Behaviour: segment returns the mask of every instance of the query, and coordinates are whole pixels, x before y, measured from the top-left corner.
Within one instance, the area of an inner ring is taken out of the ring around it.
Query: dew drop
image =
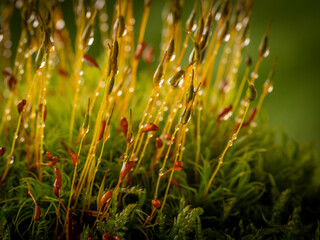
[[[63,19],[59,19],[56,23],[55,26],[57,30],[61,30],[65,27],[65,23]]]
[[[235,29],[237,30],[235,31],[240,31],[241,30],[243,26],[242,23],[238,22],[236,25]]]
[[[270,53],[269,49],[267,49],[264,54],[263,56],[266,58],[269,54]]]
[[[42,62],[39,68],[40,68],[40,69],[44,67],[45,63],[45,61],[42,61]]]
[[[244,47],[249,45],[250,41],[250,38],[246,38],[243,43],[243,45]]]
[[[88,42],[88,46],[91,46],[94,40],[94,39],[95,38],[91,37]]]

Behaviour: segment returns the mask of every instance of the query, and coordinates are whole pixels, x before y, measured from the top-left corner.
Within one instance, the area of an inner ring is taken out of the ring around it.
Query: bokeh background
[[[275,56],[279,58],[278,65],[276,70],[274,91],[265,100],[262,115],[269,121],[269,126],[279,133],[287,132],[290,137],[301,143],[313,141],[320,152],[320,101],[319,97],[320,85],[320,1],[314,0],[301,1],[295,0],[255,0],[250,26],[250,45],[245,49],[244,54],[252,56],[253,60],[257,60],[257,50],[261,39],[270,21],[273,21],[269,39],[270,55],[262,63],[259,73],[258,88],[264,82],[273,63]],[[160,48],[161,20],[161,15],[165,0],[153,0],[145,37],[146,42],[155,46],[155,53],[159,53]],[[70,31],[72,39],[76,32],[71,0],[65,0],[63,4],[66,24]],[[135,7],[134,11],[137,28],[140,24],[143,8],[143,0],[133,0]],[[19,13],[15,13],[12,35],[17,36],[13,41],[13,49],[16,45],[20,31]],[[190,12],[194,2],[193,0],[184,0],[184,7],[182,17],[184,21]],[[101,45],[96,39],[89,53],[96,56],[101,52]],[[110,15],[115,0],[108,0]]]

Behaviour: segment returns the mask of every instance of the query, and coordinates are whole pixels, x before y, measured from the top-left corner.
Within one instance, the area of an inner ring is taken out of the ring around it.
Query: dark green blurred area
[[[252,44],[248,47],[251,53],[258,47],[259,36],[261,36],[270,20],[272,21],[272,29],[270,35],[270,47],[271,53],[261,67],[260,76],[264,80],[275,56],[279,57],[275,80],[275,87],[273,93],[266,100],[264,106],[269,116],[270,125],[278,129],[284,129],[290,136],[302,143],[310,140],[314,141],[318,150],[320,149],[320,109],[319,105],[320,75],[320,63],[319,59],[320,51],[320,1],[279,1],[275,0],[263,1],[255,1],[251,22],[251,28]]]
[[[255,63],[257,59],[258,45],[270,21],[273,21],[269,39],[270,54],[263,62],[260,68],[257,86],[261,92],[261,86],[265,80],[276,56],[280,59],[276,70],[274,91],[264,101],[262,116],[267,116],[270,126],[279,132],[284,131],[291,137],[301,143],[312,141],[316,144],[317,149],[320,150],[320,110],[319,106],[320,74],[320,1],[303,1],[255,0],[250,26],[250,35],[251,41],[249,45],[244,51],[244,57],[251,55]],[[162,25],[161,15],[165,0],[153,0],[144,41],[155,46],[156,57],[159,53]],[[66,23],[73,40],[76,32],[72,10],[71,0],[66,0],[63,4]],[[134,13],[136,20],[136,30],[140,26],[143,8],[143,0],[134,0]],[[13,36],[17,36],[13,41],[13,47],[17,45],[20,24],[17,12],[14,21]],[[184,22],[190,12],[194,2],[190,0],[185,0],[182,19]],[[96,39],[89,53],[96,56],[101,52],[101,43]],[[111,14],[115,0],[107,1],[108,11]],[[109,14],[109,23],[111,16]]]

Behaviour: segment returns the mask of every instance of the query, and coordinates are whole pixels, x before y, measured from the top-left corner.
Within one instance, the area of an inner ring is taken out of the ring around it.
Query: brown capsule
[[[121,240],[121,237],[119,236],[115,236],[114,235],[113,240]]]
[[[55,186],[60,190],[62,185],[62,180],[61,173],[59,169],[60,168],[55,168],[55,173],[56,179],[54,185]]]
[[[101,123],[99,136],[98,141],[100,141],[103,137],[106,125],[106,121],[104,118]]]
[[[242,126],[245,127],[250,125],[254,118],[257,112],[257,108],[255,106],[251,111],[249,115],[249,116],[248,120],[244,123],[243,124]]]
[[[224,22],[225,20],[228,16],[230,11],[231,11],[230,2],[231,1],[226,1],[226,3],[223,8],[221,12],[221,15],[220,22]]]
[[[46,152],[46,158],[48,161],[52,161],[52,156],[51,152]]]
[[[42,67],[43,67],[43,60],[45,53],[45,48],[42,46],[41,46],[37,53],[35,61],[35,70],[37,70]]]
[[[8,76],[12,76],[12,74],[7,70],[3,70],[2,73],[3,75]]]
[[[246,65],[250,67],[252,64],[252,59],[249,55],[246,60]]]
[[[188,108],[186,107],[183,112],[180,118],[180,123],[184,124],[188,123],[191,118],[191,108]]]
[[[10,91],[14,91],[17,83],[17,79],[16,81],[15,77],[11,76],[9,76],[7,82],[8,86],[10,90]]]
[[[125,35],[126,29],[124,17],[120,15],[116,20],[114,24],[113,31],[115,35],[119,38],[123,37]]]
[[[36,203],[35,208],[34,220],[35,222],[38,221],[41,217],[41,209],[40,208]]]
[[[174,54],[175,47],[174,43],[174,39],[173,37],[170,41],[166,51],[168,53],[165,56],[166,63],[167,62],[169,62],[172,58]]]
[[[205,30],[200,39],[200,41],[199,45],[201,50],[203,50],[207,44],[209,38],[210,30],[209,28],[205,28]]]
[[[197,12],[193,9],[188,18],[186,22],[186,30],[187,32],[191,32],[193,29],[195,25],[196,13]]]
[[[194,42],[194,48],[190,54],[189,57],[189,64],[200,64],[201,62],[202,57],[201,56],[201,50],[199,44],[198,44]]]
[[[119,45],[117,40],[116,39],[113,45],[111,56],[111,59],[112,63],[116,63],[117,61],[119,50]]]
[[[249,101],[251,101],[251,102],[255,100],[257,97],[257,93],[256,89],[253,84],[250,84],[248,89],[247,94]]]
[[[57,71],[60,76],[64,78],[68,78],[69,77],[69,73],[63,68],[61,66],[57,68]]]
[[[169,83],[173,86],[177,86],[179,83],[179,81],[185,73],[185,71],[181,69],[182,70],[180,70],[176,73],[170,78]]]
[[[75,153],[71,152],[68,154],[70,155],[72,164],[76,167],[77,166],[79,162],[79,158],[78,157]]]
[[[140,57],[141,57],[144,50],[146,46],[146,43],[144,42],[140,43],[137,45],[137,48],[135,54],[135,59],[140,59]]]
[[[150,46],[146,47],[146,48],[143,54],[143,59],[145,63],[149,64],[153,62],[154,58],[154,48],[153,46]]]
[[[43,112],[44,110],[43,115],[43,121],[45,122],[47,115],[47,109],[45,105]],[[42,108],[43,104],[39,104],[39,108],[40,116],[42,113]]]
[[[194,93],[194,87],[193,83],[194,79],[194,71],[193,69],[192,74],[191,81],[188,91],[186,95],[186,103],[188,103],[193,99]]]
[[[102,237],[102,240],[113,240],[113,236],[112,236],[108,233],[104,233]]]
[[[122,117],[120,121],[120,126],[121,130],[125,136],[126,137],[127,137],[128,127],[128,123],[126,118],[124,117]]]
[[[53,189],[53,191],[56,197],[59,198],[60,198],[60,189],[56,186],[54,184]]]
[[[224,24],[223,25],[218,32],[218,40],[221,45],[225,40],[228,33],[229,23],[230,22],[227,22]]]
[[[90,66],[92,67],[96,67],[96,68],[100,69],[100,68],[96,60],[91,56],[87,54],[86,53],[83,57],[84,63],[85,63]]]
[[[145,124],[141,131],[143,133],[152,131],[156,131],[158,130],[158,126],[152,123],[147,123],[149,124]]]
[[[6,151],[6,148],[4,147],[0,147],[0,157],[2,157]]]
[[[58,158],[59,157],[55,156],[51,159],[53,160],[47,165],[51,167],[52,167],[58,162]]]
[[[260,45],[259,46],[259,57],[262,58],[267,56],[268,46],[268,37],[266,34],[261,41]]]
[[[206,29],[210,30],[208,31],[210,32],[212,24],[213,16],[212,11],[209,10],[209,12],[205,21],[204,28],[204,32],[207,31]]]
[[[172,134],[168,133],[170,134],[166,134],[164,137],[166,141],[167,139],[169,142],[172,138]],[[174,138],[174,140],[175,140],[175,139]]]
[[[232,111],[233,107],[234,106],[230,105],[220,111],[218,114],[218,116],[217,120],[220,121],[224,120],[226,116],[227,115]]]
[[[152,201],[152,205],[156,208],[160,208],[161,204],[161,202],[157,199],[153,199]]]
[[[159,86],[160,83],[164,73],[163,70],[164,72],[164,67],[163,62],[164,64],[163,59],[160,64],[158,66],[153,76],[153,80],[154,86]]]
[[[100,205],[101,209],[105,203],[109,201],[112,196],[113,192],[113,190],[112,192],[111,190],[107,192],[101,197]]]
[[[181,161],[177,161],[174,166],[174,170],[177,171],[181,170],[184,166],[184,163]]]
[[[163,141],[158,137],[157,139],[156,137],[156,141],[155,144],[156,148],[161,148],[163,145]]]
[[[92,45],[94,38],[93,40],[94,34],[94,27],[93,20],[84,30],[82,35],[82,39],[83,43],[86,48],[91,45]]]
[[[110,95],[113,89],[115,80],[115,76],[113,76],[113,73],[109,81],[108,86],[108,93],[107,91],[108,95]]]
[[[195,35],[195,39],[196,41],[200,41],[201,36],[203,32],[204,26],[204,21],[203,17],[200,17],[199,24],[196,31]]]
[[[25,105],[26,105],[26,101],[27,100],[23,99],[21,100],[20,100],[17,106],[18,113],[21,114]]]
[[[133,161],[127,161],[129,162],[124,162],[122,166],[122,168],[120,174],[120,181],[122,181],[127,175],[133,167],[135,164],[135,162]]]

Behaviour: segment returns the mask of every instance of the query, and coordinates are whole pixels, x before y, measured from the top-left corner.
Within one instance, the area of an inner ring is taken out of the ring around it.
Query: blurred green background
[[[320,1],[312,0],[303,1],[291,0],[255,0],[250,26],[250,34],[251,42],[244,52],[245,56],[250,55],[256,62],[259,43],[270,21],[272,21],[272,26],[269,38],[270,54],[263,62],[259,71],[258,87],[261,91],[261,85],[265,80],[276,56],[280,59],[276,70],[274,91],[267,97],[263,106],[263,116],[267,116],[270,126],[280,133],[284,131],[291,137],[301,143],[313,141],[319,151],[320,149],[320,109],[319,105],[320,75]],[[152,0],[150,15],[146,31],[145,41],[155,47],[155,52],[159,54],[160,43],[159,43],[162,26],[161,15],[165,0]],[[71,0],[64,0],[63,7],[67,26],[73,39],[76,33]],[[143,8],[143,0],[134,0],[134,13],[136,20],[136,29],[140,26]],[[185,21],[193,6],[194,0],[184,0],[184,6],[182,20]],[[19,14],[16,12],[14,20],[13,36],[18,36],[20,32]],[[97,55],[101,52],[100,42],[96,39],[90,50],[90,54]],[[115,0],[107,0],[108,10],[111,14]],[[17,45],[18,37],[13,42],[13,47]]]
[[[270,46],[271,54],[266,60],[261,68],[261,75],[264,79],[268,70],[272,65],[273,57],[278,56],[279,60],[276,72],[274,92],[266,99],[264,107],[268,113],[270,125],[277,129],[282,129],[289,133],[290,136],[302,143],[313,140],[320,151],[320,109],[319,105],[320,77],[320,1],[287,1],[271,0],[265,1],[259,0],[255,2],[251,22],[251,29],[252,43],[249,48],[250,52],[257,48],[259,38],[263,33],[269,21],[272,20],[272,29],[270,35]]]

